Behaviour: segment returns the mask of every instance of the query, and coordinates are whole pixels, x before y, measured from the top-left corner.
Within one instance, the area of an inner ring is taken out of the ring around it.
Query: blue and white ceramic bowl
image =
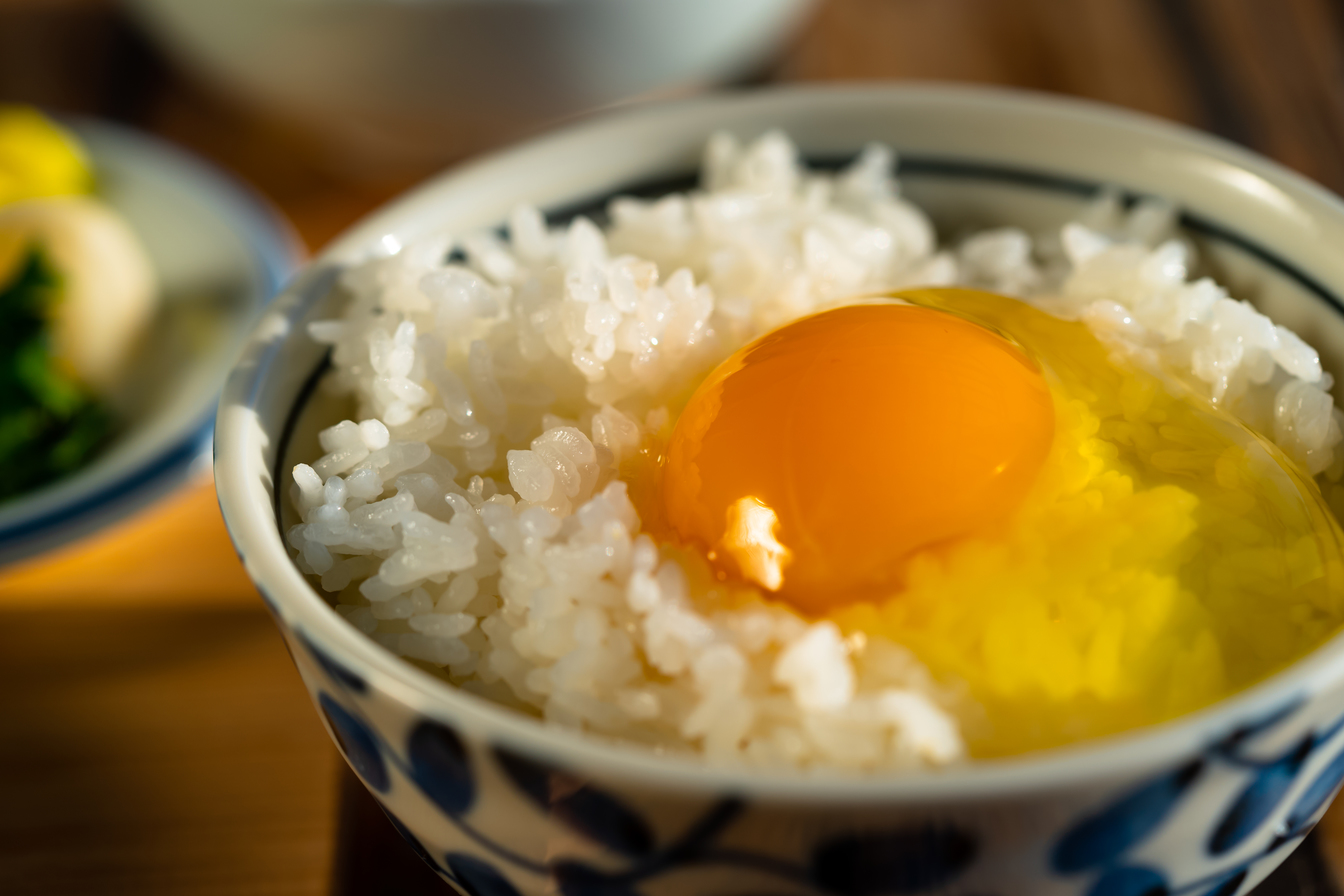
[[[137,386],[135,402],[114,441],[76,474],[0,505],[0,563],[26,558],[92,532],[162,497],[194,473],[208,469],[216,403],[222,383],[262,308],[279,290],[304,255],[287,223],[254,193],[207,164],[163,142],[111,124],[89,120],[66,122],[90,154],[101,198],[125,218],[144,244],[161,288],[162,306],[153,326],[153,349],[139,356],[130,374]]]
[[[1344,371],[1344,202],[1271,162],[1202,135],[1140,116],[1084,103],[1008,92],[944,87],[788,88],[641,108],[558,133],[448,173],[360,224],[318,258],[267,314],[226,388],[216,434],[216,478],[225,518],[245,563],[277,619],[319,712],[346,758],[428,863],[472,896],[664,894],[834,894],[838,896],[939,893],[985,896],[1230,896],[1248,891],[1283,859],[1315,824],[1344,778],[1344,642],[1337,638],[1286,671],[1229,700],[1161,726],[1067,748],[932,773],[858,779],[722,769],[584,738],[463,693],[383,650],[337,616],[291,563],[280,532],[290,433],[308,414],[325,351],[305,337],[305,322],[329,314],[329,286],[344,267],[446,226],[464,230],[497,225],[519,201],[532,201],[562,216],[620,191],[684,184],[710,131],[727,128],[745,137],[783,127],[815,161],[847,157],[873,139],[900,151],[903,188],[943,226],[1060,223],[1103,184],[1179,202],[1187,229],[1220,279],[1322,348],[1327,367]]]

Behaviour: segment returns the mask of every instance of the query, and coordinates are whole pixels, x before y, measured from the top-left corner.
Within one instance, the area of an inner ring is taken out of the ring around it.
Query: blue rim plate
[[[190,350],[174,346],[182,358],[163,371],[163,386],[136,411],[110,445],[80,471],[0,505],[0,564],[28,558],[89,534],[152,503],[209,467],[216,405],[228,369],[259,314],[285,284],[304,258],[303,247],[288,222],[257,193],[190,153],[149,136],[101,121],[77,119],[64,122],[88,149],[98,180],[98,195],[125,216],[146,247],[161,284],[163,315],[190,313],[210,315],[205,337],[198,326]]]

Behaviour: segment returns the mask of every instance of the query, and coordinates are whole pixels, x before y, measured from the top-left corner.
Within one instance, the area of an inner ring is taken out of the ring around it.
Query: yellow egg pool
[[[911,648],[937,676],[963,680],[985,717],[965,730],[972,755],[1006,755],[1159,722],[1209,704],[1286,666],[1338,631],[1344,612],[1344,564],[1339,526],[1325,506],[1316,483],[1266,440],[1182,389],[1177,380],[1109,359],[1107,350],[1083,324],[1060,320],[1020,302],[965,290],[919,290],[901,297],[968,317],[1010,335],[1043,363],[1054,394],[1057,419],[1054,444],[1033,490],[999,536],[968,539],[913,559],[904,589],[884,601],[838,608],[831,616],[850,635],[881,635]]]

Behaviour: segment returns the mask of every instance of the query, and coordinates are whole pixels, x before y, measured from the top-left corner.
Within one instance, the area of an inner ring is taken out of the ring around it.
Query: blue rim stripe
[[[1114,189],[1127,208],[1144,199],[1163,199],[1160,195],[1121,187],[1117,185],[1029,169],[979,162],[962,158],[902,153],[897,149],[898,178],[938,178],[988,181],[1090,198],[1107,188]],[[1180,226],[1194,233],[1232,245],[1284,275],[1344,314],[1344,300],[1308,274],[1276,254],[1251,240],[1200,215],[1182,211],[1179,216]],[[582,214],[602,224],[607,218],[606,206],[611,199],[622,196],[656,198],[670,192],[692,189],[699,184],[699,173],[689,171],[631,184],[596,198],[588,198],[564,205],[544,215],[549,225],[557,227]],[[805,165],[814,170],[837,172],[852,163],[854,156],[827,156],[807,157]]]
[[[282,504],[287,489],[283,486],[292,481],[292,477],[285,477],[283,468],[293,434],[299,419],[325,374],[332,368],[330,348],[324,355],[321,362],[306,378],[289,411],[285,421],[277,448],[275,468],[272,479],[274,484],[273,505],[277,527],[281,529],[282,540],[284,538]]]
[[[337,279],[337,271],[331,270],[324,272],[306,287],[306,292],[301,302],[287,312],[287,320],[295,324],[304,317],[310,309],[328,294],[335,287]],[[246,406],[252,408],[256,407],[266,382],[266,378],[279,353],[281,340],[274,340],[258,358],[246,400]]]
[[[939,157],[913,155],[907,158],[900,155],[898,175],[905,177],[943,177],[951,179],[985,180],[1089,197],[1112,185],[1028,170]],[[1282,274],[1344,314],[1344,300],[1307,273],[1261,245],[1225,227],[1197,214],[1181,211],[1178,220],[1181,227],[1205,237],[1224,242],[1243,251]],[[1162,199],[1159,195],[1123,188],[1114,187],[1125,206],[1130,206],[1144,199]],[[820,167],[841,167],[828,159]]]

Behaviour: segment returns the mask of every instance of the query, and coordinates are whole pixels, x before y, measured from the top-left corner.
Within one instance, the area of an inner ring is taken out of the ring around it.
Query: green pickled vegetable
[[[0,502],[63,476],[79,468],[105,443],[113,427],[109,410],[53,355],[49,323],[52,308],[60,295],[61,279],[41,250],[31,249],[11,280],[0,285]]]

